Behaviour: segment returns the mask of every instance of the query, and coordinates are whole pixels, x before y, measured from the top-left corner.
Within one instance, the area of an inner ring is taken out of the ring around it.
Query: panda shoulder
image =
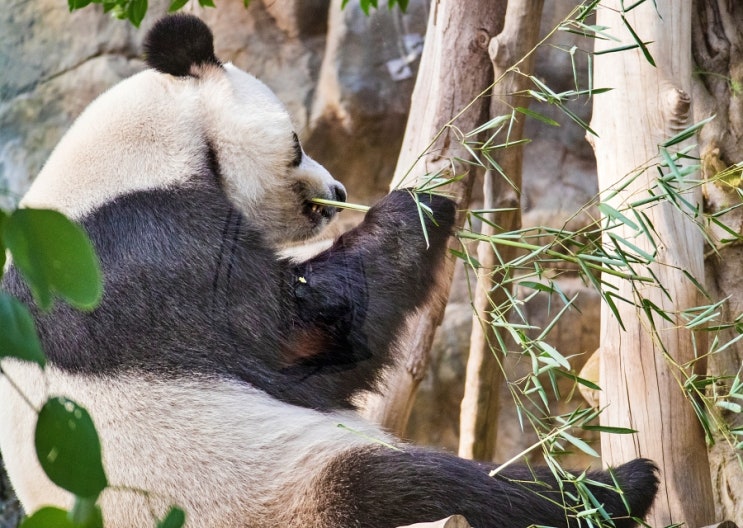
[[[199,66],[212,64],[217,66],[221,65],[214,52],[213,35],[208,26],[199,18],[189,14],[176,14],[164,18],[158,21],[149,32],[144,42],[145,58],[148,66],[161,72],[175,76],[192,76]]]

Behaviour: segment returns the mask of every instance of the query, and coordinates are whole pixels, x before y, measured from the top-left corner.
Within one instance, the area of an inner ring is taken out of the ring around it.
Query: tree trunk
[[[695,79],[693,95],[695,100],[694,117],[696,122],[714,115],[715,119],[704,127],[699,135],[704,177],[709,180],[715,177],[719,171],[743,160],[743,37],[743,3],[717,0],[694,1],[694,13],[692,25],[693,54],[699,74]],[[723,305],[722,322],[730,322],[743,313],[743,277],[740,266],[743,261],[743,247],[740,243],[743,232],[743,209],[739,208],[727,212],[720,218],[738,237],[737,243],[723,244],[721,240],[734,238],[731,234],[711,225],[710,233],[717,247],[716,251],[710,251],[706,262],[709,291],[715,301],[727,299]],[[740,452],[720,437],[709,451],[715,500],[722,518],[743,520],[743,471]],[[708,181],[705,186],[705,205],[709,214],[716,214],[741,201],[737,191],[742,186],[739,179],[737,183],[733,180]],[[715,376],[735,376],[743,362],[743,342],[739,341],[724,352],[712,355],[709,361],[709,374]],[[729,413],[726,418],[730,427],[743,427],[743,414]],[[720,343],[726,343],[738,335],[738,329],[732,328],[719,332]]]
[[[516,256],[516,249],[508,247],[501,248],[497,258],[491,245],[482,241],[478,246],[477,257],[480,264],[474,302],[474,313],[463,401],[461,406],[459,456],[481,460],[491,460],[495,453],[497,434],[499,395],[503,379],[500,357],[506,353],[498,344],[492,323],[494,319],[507,319],[508,313],[501,308],[506,304],[508,296],[502,285],[509,272],[500,265],[512,261]],[[490,41],[489,51],[497,84],[493,88],[490,110],[490,118],[510,114],[514,107],[528,107],[529,98],[515,94],[525,89],[530,81],[524,76],[533,73],[533,54],[518,65],[520,73],[506,71],[523,59],[537,43],[544,0],[509,0],[505,18],[503,31]],[[492,153],[495,159],[508,177],[508,181],[492,169],[485,173],[483,209],[501,209],[495,212],[487,213],[480,232],[486,236],[519,229],[521,224],[520,202],[523,150],[521,144]],[[507,141],[517,141],[522,139],[525,116],[520,116],[511,131]]]
[[[456,0],[432,0],[426,39],[402,147],[391,188],[418,186],[425,181],[425,175],[441,171],[443,176],[465,176],[445,188],[457,202],[461,212],[468,207],[473,176],[466,165],[454,158],[468,159],[469,155],[461,145],[456,129],[466,132],[481,124],[487,113],[487,99],[479,96],[492,82],[493,77],[487,50],[491,37],[500,31],[506,2],[487,1],[463,2]],[[438,284],[439,290],[433,296],[434,300],[409,322],[409,336],[400,346],[403,358],[398,367],[389,374],[385,395],[371,395],[365,404],[365,416],[398,435],[402,435],[413,404],[415,392],[426,370],[434,334],[442,318],[451,283],[454,261],[450,257],[446,262],[445,276]],[[459,221],[460,226],[464,217],[462,212]]]
[[[695,359],[692,338],[678,315],[681,310],[699,305],[698,292],[681,270],[686,271],[701,282],[703,278],[703,241],[698,229],[667,202],[642,209],[657,232],[658,248],[652,270],[670,294],[667,298],[658,287],[638,286],[636,293],[629,282],[606,274],[602,277],[615,297],[624,332],[606,303],[602,307],[601,350],[601,405],[606,408],[601,417],[602,425],[631,427],[639,432],[635,435],[602,434],[602,453],[605,464],[616,465],[638,456],[651,458],[659,465],[662,478],[661,489],[648,522],[653,526],[662,526],[683,521],[689,526],[703,526],[713,522],[714,510],[705,442],[701,427],[659,343],[647,330],[648,322],[641,310],[620,298],[639,300],[639,295],[660,307],[676,320],[671,324],[657,316],[654,321],[665,349],[676,364],[683,365]],[[605,191],[650,162],[659,161],[657,144],[690,125],[691,59],[691,3],[668,0],[648,1],[624,14],[628,23],[648,46],[658,67],[652,67],[639,49],[595,56],[595,86],[615,89],[595,98],[592,125],[599,137],[594,138],[600,190]],[[629,202],[647,196],[657,173],[654,169],[644,171],[623,191],[606,202],[619,210]],[[598,12],[596,25],[609,27],[612,34],[622,36],[624,44],[634,42],[620,17],[622,4],[620,0],[605,1]],[[615,234],[650,252],[654,249],[644,236],[625,226]],[[596,39],[596,51],[617,47],[620,43]],[[696,190],[688,189],[684,196],[693,203],[702,203]],[[613,241],[605,235],[604,245],[612,248]],[[703,336],[694,336],[698,345]]]

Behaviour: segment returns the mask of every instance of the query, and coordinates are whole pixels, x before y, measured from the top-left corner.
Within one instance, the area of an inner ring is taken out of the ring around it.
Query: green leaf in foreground
[[[170,5],[168,9],[168,12],[172,13],[177,11],[183,8],[188,2],[188,0],[173,0]]]
[[[33,362],[44,368],[46,361],[44,353],[34,325],[33,319],[28,309],[25,305],[13,297],[3,292],[0,292],[0,339],[0,357],[14,357]]]
[[[6,220],[3,232],[4,240],[13,257],[13,262],[28,282],[38,305],[45,309],[51,308],[53,295],[57,294],[78,309],[93,309],[98,303],[102,295],[102,276],[99,263],[91,243],[83,230],[59,212],[40,209],[18,209]]]
[[[68,7],[70,11],[71,12],[77,9],[80,9],[90,4],[93,0],[68,0]]]
[[[85,523],[73,521],[71,513],[56,507],[45,507],[35,512],[29,517],[22,522],[19,528],[103,528],[103,523],[100,509],[96,506],[95,511]]]
[[[78,525],[70,520],[66,511],[55,507],[44,507],[34,513],[23,521],[19,528],[80,528]]]
[[[185,523],[185,513],[182,509],[175,507],[171,507],[165,518],[157,523],[157,528],[181,528]]]
[[[108,484],[102,464],[100,442],[92,420],[87,410],[70,400],[62,397],[48,399],[39,413],[35,434],[35,447],[40,464],[52,482],[80,497],[87,498],[96,498]]]
[[[6,250],[5,245],[2,234],[4,230],[4,226],[7,220],[8,216],[5,211],[0,210],[0,278],[2,278],[4,272],[4,268],[6,261]]]

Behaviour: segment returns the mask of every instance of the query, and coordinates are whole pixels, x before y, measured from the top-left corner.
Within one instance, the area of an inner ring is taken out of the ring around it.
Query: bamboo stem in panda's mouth
[[[362,212],[366,213],[371,207],[363,205],[324,199],[320,198],[312,198],[309,202],[320,205],[353,210]]]

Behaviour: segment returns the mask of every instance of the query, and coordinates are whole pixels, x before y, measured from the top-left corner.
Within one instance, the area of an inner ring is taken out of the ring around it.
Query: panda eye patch
[[[291,162],[291,166],[296,167],[300,165],[302,161],[303,152],[297,134],[293,132],[292,134],[293,138],[293,145],[294,153],[293,158]]]

